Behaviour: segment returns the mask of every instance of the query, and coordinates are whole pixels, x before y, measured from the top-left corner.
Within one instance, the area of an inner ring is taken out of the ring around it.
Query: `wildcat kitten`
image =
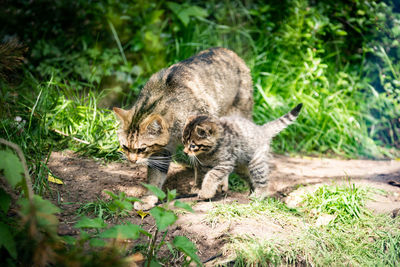
[[[136,102],[129,111],[114,107],[114,111],[122,124],[118,132],[120,144],[129,160],[134,163],[148,164],[148,183],[161,188],[164,183],[171,159],[177,145],[181,142],[182,131],[185,121],[189,114],[200,113],[218,117],[226,115],[236,115],[251,118],[253,103],[253,90],[250,72],[243,60],[232,51],[224,48],[212,48],[203,51],[192,57],[153,74],[140,93]],[[149,193],[142,199],[144,203],[135,203],[135,209],[150,209],[157,201],[156,197]]]
[[[264,198],[267,194],[267,188],[269,169],[268,165],[270,144],[272,138],[289,125],[296,119],[303,105],[299,104],[291,111],[285,115],[275,120],[260,126],[247,119],[241,117],[233,116],[219,118],[214,118],[207,115],[193,116],[189,117],[184,128],[183,133],[182,141],[184,145],[184,152],[190,156],[194,161],[198,161],[200,170],[207,172],[202,183],[198,196],[205,199],[211,198],[215,195],[217,190],[222,186],[222,191],[228,191],[228,177],[230,173],[234,171],[250,180],[254,195]]]

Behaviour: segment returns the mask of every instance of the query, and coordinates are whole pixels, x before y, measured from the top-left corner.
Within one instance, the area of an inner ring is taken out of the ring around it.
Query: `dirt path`
[[[296,206],[303,191],[312,189],[321,184],[342,183],[348,183],[350,178],[352,183],[385,190],[386,194],[378,195],[366,205],[374,211],[379,213],[392,212],[400,207],[400,187],[388,184],[392,181],[400,183],[400,161],[345,160],[310,158],[292,158],[278,155],[273,158],[270,187],[276,192],[275,196],[286,202],[290,206]],[[60,234],[75,234],[76,230],[72,226],[76,221],[76,210],[80,203],[94,201],[99,197],[104,197],[103,190],[109,190],[117,193],[122,191],[131,196],[139,196],[145,192],[140,183],[145,181],[145,168],[122,163],[113,163],[105,165],[90,159],[78,158],[70,152],[54,152],[50,158],[49,167],[54,174],[63,180],[64,185],[51,185],[58,188],[57,200],[62,206]],[[204,260],[220,253],[221,249],[226,242],[226,236],[247,234],[259,238],[284,235],[288,236],[296,228],[293,223],[279,222],[273,219],[269,220],[246,219],[239,221],[230,221],[213,224],[205,220],[209,211],[213,208],[216,203],[249,202],[248,197],[246,193],[228,192],[227,196],[221,196],[210,202],[199,202],[194,205],[195,214],[182,214],[176,225],[169,232],[171,237],[180,234],[185,234],[198,244],[200,258]],[[173,165],[169,173],[165,188],[177,189],[178,194],[189,194],[194,179],[192,170]],[[140,223],[140,218],[136,215],[128,219],[134,223]],[[153,222],[147,219],[146,223],[150,226]],[[183,201],[195,201],[194,197]],[[304,185],[301,189],[296,189],[300,185]],[[70,203],[65,206],[61,203]]]

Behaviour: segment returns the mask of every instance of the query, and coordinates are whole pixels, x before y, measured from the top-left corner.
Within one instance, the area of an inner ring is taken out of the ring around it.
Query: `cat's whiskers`
[[[202,165],[204,164],[200,161],[196,155],[192,154],[193,155],[189,155],[189,157],[191,165],[192,165],[196,167],[198,166],[196,165]]]
[[[154,168],[160,170],[164,172],[168,172],[168,168],[172,159],[172,156],[170,156],[170,152],[167,150],[165,150],[166,155],[160,154],[162,155],[158,155],[150,156],[147,160],[147,166],[151,167],[149,168]]]

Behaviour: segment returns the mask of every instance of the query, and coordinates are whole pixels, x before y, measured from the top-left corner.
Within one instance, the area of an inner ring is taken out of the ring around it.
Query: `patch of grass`
[[[248,183],[242,178],[238,175],[234,173],[231,173],[229,177],[229,190],[237,192],[245,192],[250,190],[250,187]]]
[[[368,196],[368,190],[352,186],[322,186],[313,193],[306,195],[304,203],[306,208],[300,210],[297,215],[304,223],[299,223],[296,230],[287,235],[272,236],[271,239],[265,240],[243,236],[232,237],[227,249],[234,252],[236,256],[235,266],[297,265],[328,266],[397,266],[400,262],[400,219],[386,214],[380,215],[373,215],[364,209],[364,197]],[[314,224],[313,220],[309,221],[309,217],[313,217],[316,209],[323,213],[336,214],[338,219],[333,221],[327,225],[318,226]],[[229,216],[241,219],[249,214],[260,216],[257,209]]]
[[[235,266],[256,266],[279,265],[300,265],[323,266],[397,266],[400,262],[400,232],[399,228],[400,224],[399,220],[393,219],[387,215],[383,215],[371,218],[369,222],[358,221],[353,224],[339,224],[334,226],[305,228],[299,233],[287,240],[280,239],[266,240],[251,239],[247,237],[236,237],[232,239],[228,249],[235,251],[237,257],[235,261]]]
[[[236,237],[231,239],[231,242],[228,249],[234,250],[236,255],[234,266],[276,266],[282,263],[281,256],[281,252],[269,241],[261,241],[256,239],[252,239],[247,237]]]
[[[104,200],[99,198],[95,201],[81,204],[79,208],[77,209],[76,213],[81,216],[84,215],[91,215],[100,218],[104,220],[120,218],[128,216],[131,212],[133,208],[132,202],[139,200],[137,198],[129,197],[123,192],[121,192],[117,195],[108,190],[104,192],[110,196],[110,200]]]
[[[47,122],[47,126],[50,130],[70,136],[65,139],[68,140],[67,146],[83,155],[90,156],[107,160],[116,160],[120,158],[122,154],[118,151],[119,145],[118,138],[116,132],[118,127],[118,123],[112,111],[105,109],[101,109],[97,107],[97,97],[92,91],[86,97],[74,98],[66,98],[62,95],[59,95],[54,106],[48,113],[46,118]]]
[[[315,192],[306,194],[302,202],[305,212],[313,212],[319,214],[323,213],[327,214],[336,215],[336,220],[346,223],[354,219],[359,219],[366,215],[371,215],[365,207],[365,201],[371,198],[370,189],[362,187],[356,187],[354,183],[348,186],[332,186],[324,185],[319,187]]]
[[[240,204],[236,202],[229,204],[215,204],[212,210],[209,211],[208,215],[206,220],[214,224],[223,221],[239,219],[244,218],[254,218],[271,217],[279,219],[284,217],[287,219],[289,215],[294,216],[298,214],[297,210],[289,208],[283,203],[279,201],[272,198],[262,199],[254,198],[247,204]]]

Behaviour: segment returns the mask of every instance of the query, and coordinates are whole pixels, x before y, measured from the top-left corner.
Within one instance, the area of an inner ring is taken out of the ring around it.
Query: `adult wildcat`
[[[192,57],[153,74],[140,93],[136,102],[132,108],[128,110],[114,108],[114,112],[120,120],[121,126],[118,132],[120,144],[129,160],[134,163],[148,164],[148,183],[161,188],[165,180],[172,154],[181,140],[182,131],[185,121],[189,114],[206,114],[218,117],[226,115],[236,115],[251,118],[253,103],[253,90],[250,72],[244,61],[232,51],[224,48],[212,48],[203,51]],[[143,203],[135,203],[135,209],[148,209],[154,206],[157,201],[155,196],[148,193],[142,199]]]
[[[231,172],[235,171],[249,179],[254,193],[258,197],[265,197],[268,193],[267,187],[269,170],[269,154],[270,142],[272,138],[289,125],[296,119],[303,105],[299,104],[292,111],[277,119],[261,126],[255,124],[251,121],[242,117],[235,116],[231,116],[219,118],[214,118],[207,115],[195,115],[188,118],[183,131],[182,140],[184,147],[184,152],[190,156],[199,163],[198,167],[203,172],[207,172],[203,180],[198,196],[206,199],[214,197],[218,189],[221,188],[223,192],[228,190],[228,177]]]

